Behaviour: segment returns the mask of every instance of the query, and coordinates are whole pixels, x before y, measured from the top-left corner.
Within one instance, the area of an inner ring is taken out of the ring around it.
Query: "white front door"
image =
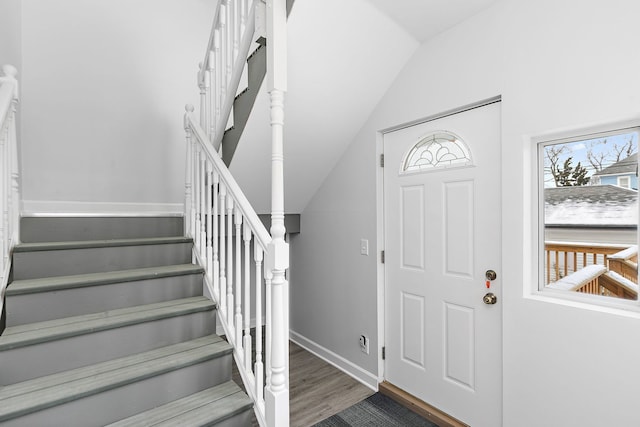
[[[496,427],[501,425],[502,396],[501,270],[500,101],[452,115],[384,134],[385,300],[385,380],[473,427]],[[487,290],[486,270],[494,270],[498,275]],[[497,304],[487,304],[482,299],[489,291],[497,296]]]

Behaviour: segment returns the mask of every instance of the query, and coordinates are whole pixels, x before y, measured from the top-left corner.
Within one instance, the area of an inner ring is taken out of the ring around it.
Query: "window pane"
[[[610,134],[605,136],[542,144],[540,148],[544,205],[544,267],[541,287],[546,288],[585,293],[617,298],[638,299],[637,243],[638,205],[638,131]]]

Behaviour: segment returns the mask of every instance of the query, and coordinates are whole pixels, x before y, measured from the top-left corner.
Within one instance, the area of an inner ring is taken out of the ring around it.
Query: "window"
[[[617,184],[619,187],[626,188],[630,188],[630,177],[628,176],[621,176],[617,178]]]
[[[637,189],[639,128],[628,128],[615,131],[558,139],[538,140],[538,179],[540,215],[539,232],[539,291],[547,291],[596,295],[603,298],[634,300],[638,300],[638,194]]]
[[[471,154],[469,149],[465,143],[459,136],[447,131],[438,131],[420,138],[419,140],[405,156],[401,169],[402,174],[442,168],[459,167],[466,166],[472,164]]]

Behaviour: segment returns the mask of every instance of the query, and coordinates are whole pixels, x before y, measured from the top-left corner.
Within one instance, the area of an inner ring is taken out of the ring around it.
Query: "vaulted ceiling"
[[[392,1],[386,0],[366,0],[371,4],[397,23],[415,39],[421,43],[450,28],[492,5],[497,0],[396,0]]]
[[[288,25],[289,58],[288,71],[289,81],[285,104],[285,200],[287,213],[299,213],[303,210],[399,73],[420,44],[495,3],[496,0],[344,0],[298,0],[293,8]],[[264,85],[230,168],[259,213],[270,212],[270,139],[268,105],[268,97]]]

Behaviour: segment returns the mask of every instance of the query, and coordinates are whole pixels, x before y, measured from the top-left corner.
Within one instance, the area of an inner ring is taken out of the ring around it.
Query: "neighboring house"
[[[570,186],[544,189],[545,206],[544,213],[545,267],[545,283],[551,283],[571,273],[576,272],[584,267],[598,264],[604,268],[608,267],[607,256],[637,247],[638,237],[638,192],[634,190],[606,184],[600,185]],[[590,292],[602,292],[598,289]],[[637,284],[637,279],[632,282]]]
[[[624,244],[637,245],[638,203],[638,191],[607,184],[603,185],[572,186],[544,189],[545,209],[544,223],[545,227],[545,240],[554,241]]]
[[[434,28],[429,37],[419,37],[397,24],[403,13],[386,16],[374,5],[382,1],[299,0],[290,19],[290,82],[285,104],[285,177],[287,213],[301,213],[301,233],[291,237],[291,335],[368,385],[384,379],[382,349],[385,344],[384,290],[385,266],[379,261],[385,240],[382,217],[383,192],[379,156],[383,152],[382,132],[499,95],[502,99],[499,154],[492,158],[501,178],[490,214],[500,219],[501,230],[492,237],[500,246],[500,266],[474,266],[497,271],[495,316],[499,317],[502,343],[491,349],[503,368],[499,373],[502,423],[506,427],[638,425],[637,392],[640,375],[640,309],[637,304],[613,308],[556,299],[532,291],[537,268],[535,220],[532,137],[567,129],[579,132],[597,124],[638,118],[640,56],[638,52],[640,1],[585,2],[581,0],[496,1],[451,28],[444,28],[428,13],[403,15],[418,28]],[[208,36],[206,23],[211,3],[200,0],[111,1],[103,0],[0,0],[0,63],[13,62],[19,70],[24,209],[29,213],[181,213],[184,187],[184,138],[181,115],[185,103],[199,103],[195,77]],[[260,214],[268,211],[269,154],[261,123],[250,123],[231,169]],[[618,181],[614,185],[638,188],[635,168]],[[453,341],[452,345],[467,346],[469,353],[488,345],[482,341]],[[486,291],[484,281],[467,281],[479,300]],[[361,352],[358,340],[362,334],[370,337],[370,353]],[[479,375],[484,365],[452,366]],[[454,317],[452,327],[465,330],[474,328]],[[458,312],[472,317],[481,312],[464,308]],[[363,238],[368,241],[367,255],[361,254]],[[455,383],[456,387],[471,389],[472,385]],[[445,351],[426,356],[440,359]]]
[[[625,188],[638,189],[638,153],[635,153],[626,158],[619,161],[593,174],[594,183],[602,185],[614,185]]]

